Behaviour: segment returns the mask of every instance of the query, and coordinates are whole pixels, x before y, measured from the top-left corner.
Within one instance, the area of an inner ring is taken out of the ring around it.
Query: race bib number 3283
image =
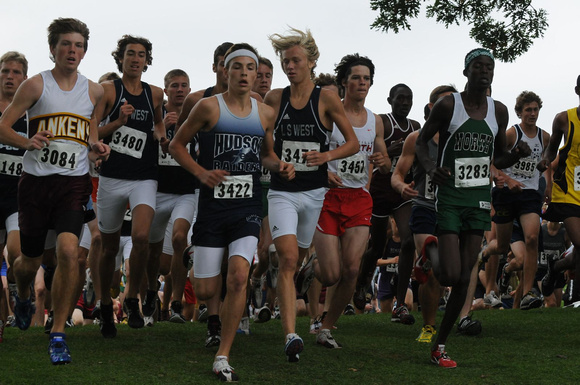
[[[490,184],[490,161],[489,157],[480,157],[478,158],[459,158],[455,160],[455,187],[461,188],[462,187],[471,187],[484,186]]]

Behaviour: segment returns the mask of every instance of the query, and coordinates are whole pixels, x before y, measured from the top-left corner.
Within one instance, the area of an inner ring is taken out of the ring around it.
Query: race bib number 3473
[[[480,157],[478,158],[459,158],[455,160],[455,187],[461,188],[462,187],[471,187],[484,186],[490,184],[490,161],[489,157]]]
[[[293,164],[295,171],[316,171],[318,168],[318,166],[314,166],[310,167],[306,165],[306,160],[302,155],[310,151],[320,151],[320,144],[315,142],[284,141],[282,145],[282,153],[281,157],[284,162]]]

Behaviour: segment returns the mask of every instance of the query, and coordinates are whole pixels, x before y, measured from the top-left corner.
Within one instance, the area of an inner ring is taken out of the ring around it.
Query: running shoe
[[[506,263],[502,268],[500,279],[498,283],[500,294],[506,294],[508,290],[511,277],[511,273],[508,273],[506,270],[510,263]]]
[[[100,319],[101,309],[101,300],[97,300],[97,301],[91,313],[92,316],[95,320]]]
[[[543,302],[542,298],[536,294],[533,290],[530,290],[521,300],[520,305],[520,309],[523,310],[528,310],[541,307]]]
[[[414,274],[415,278],[419,284],[427,283],[432,266],[430,259],[428,257],[428,248],[430,249],[435,248],[437,251],[438,243],[438,239],[434,236],[428,236],[425,241],[421,252],[415,264],[414,269]]]
[[[123,311],[127,314],[128,318],[128,323],[129,327],[134,328],[144,328],[144,320],[140,313],[139,306],[139,298],[125,298],[123,305]]]
[[[314,319],[310,325],[310,329],[309,333],[312,334],[318,334],[322,323],[321,317],[316,317],[318,318]]]
[[[70,318],[69,316],[65,322],[65,328],[70,328],[75,326],[74,319],[73,321],[72,316],[70,316]]]
[[[548,265],[547,272],[541,281],[541,287],[543,296],[546,297],[550,296],[553,293],[557,275],[554,270],[554,266],[555,262],[552,258],[548,258]]]
[[[300,296],[304,296],[307,292],[312,283],[314,276],[314,269],[313,262],[317,255],[314,252],[308,259],[301,267],[298,272],[295,283],[296,289]]]
[[[356,315],[355,309],[353,305],[351,304],[347,304],[343,313],[345,315]]]
[[[54,320],[54,314],[53,310],[50,310],[47,317],[44,327],[44,333],[46,334],[50,334],[51,331],[53,326]]]
[[[363,285],[359,285],[357,284],[352,300],[354,305],[358,310],[362,311],[365,309],[366,303],[366,298],[367,288]]]
[[[200,323],[204,323],[207,322],[208,316],[209,316],[207,306],[204,304],[203,304],[199,306],[198,320]]]
[[[205,343],[205,347],[208,348],[216,346],[219,346],[221,342],[221,324],[219,321],[218,323],[212,324],[213,323],[208,324],[208,328]]]
[[[304,346],[303,340],[295,333],[291,333],[287,335],[284,351],[287,357],[288,362],[299,362],[299,355],[302,351]]]
[[[117,331],[114,320],[113,303],[109,304],[101,304],[100,309],[100,331],[104,338],[112,338],[116,337]]]
[[[247,335],[251,334],[250,330],[249,317],[242,317],[240,321],[239,326],[236,332],[238,334],[243,334]]]
[[[484,305],[495,308],[499,308],[503,305],[501,301],[497,296],[493,290],[488,294],[485,294],[483,299]]]
[[[434,326],[430,325],[424,325],[422,329],[421,333],[416,339],[416,341],[423,343],[431,343],[432,341],[433,336],[436,334],[436,330]]]
[[[193,245],[188,245],[190,246],[186,247],[182,255],[182,259],[183,265],[187,268],[188,272],[193,266]]]
[[[3,341],[3,335],[5,326],[4,321],[0,320],[0,343],[4,342]]]
[[[254,323],[264,323],[270,321],[272,317],[272,314],[268,304],[265,304],[265,306],[255,310],[253,320],[254,318]]]
[[[238,375],[234,372],[234,368],[230,366],[227,360],[227,356],[217,356],[213,364],[213,371],[218,377],[222,382],[238,382]]]
[[[415,323],[415,319],[413,315],[410,314],[406,305],[396,307],[392,312],[391,322],[399,322],[406,325],[411,325]]]
[[[147,290],[146,294],[145,299],[142,304],[142,308],[143,316],[148,317],[153,317],[154,314],[157,306],[157,301],[158,299],[157,292],[153,290]]]
[[[257,279],[253,277],[252,277],[250,281],[251,287],[251,293],[253,296],[253,303],[255,308],[259,308],[263,306],[262,283],[262,278]]]
[[[30,298],[24,301],[20,301],[17,293],[15,299],[14,313],[15,317],[15,322],[19,329],[23,330],[27,330],[30,326],[33,316],[36,310],[35,305]]]
[[[69,349],[66,343],[64,335],[59,335],[50,337],[49,346],[49,353],[51,361],[53,365],[62,365],[67,364],[71,362],[71,357]]]
[[[320,329],[318,334],[317,335],[316,339],[316,343],[330,349],[341,349],[342,345],[335,341],[329,329]]]
[[[85,304],[88,306],[94,303],[96,298],[96,293],[95,295],[94,287],[90,272],[90,268],[86,268],[86,279],[83,292],[84,300]]]
[[[183,311],[183,306],[181,302],[179,301],[172,301],[170,305],[170,309],[169,322],[176,323],[180,323],[182,324],[186,322],[185,318],[182,313]]]
[[[444,368],[453,368],[457,367],[457,363],[451,359],[447,354],[445,350],[445,345],[438,345],[437,349],[431,352],[431,361],[432,363]]]
[[[472,320],[469,315],[462,318],[461,319],[457,326],[457,333],[460,334],[471,336],[479,335],[481,333],[482,329],[481,321],[477,320]]]

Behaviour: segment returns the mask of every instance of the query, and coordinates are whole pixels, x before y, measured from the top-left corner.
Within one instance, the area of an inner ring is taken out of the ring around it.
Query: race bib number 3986
[[[478,158],[459,158],[455,160],[455,187],[461,188],[462,187],[471,187],[484,186],[490,184],[490,159],[487,157],[480,157]]]
[[[318,166],[314,166],[310,167],[306,165],[306,160],[302,155],[310,151],[320,151],[320,143],[312,142],[288,141],[283,141],[282,148],[282,152],[281,157],[284,162],[293,164],[295,171],[316,171],[318,168]]]

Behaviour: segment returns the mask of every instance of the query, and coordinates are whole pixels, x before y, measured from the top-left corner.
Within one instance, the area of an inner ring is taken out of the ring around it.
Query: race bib
[[[531,157],[521,158],[512,168],[514,175],[522,176],[528,178],[532,177],[536,168],[537,163],[536,159]]]
[[[77,168],[78,160],[82,149],[81,145],[73,143],[68,143],[51,141],[49,146],[43,148],[38,151],[37,158],[38,162],[69,170],[73,170]]]
[[[111,142],[109,144],[110,148],[115,151],[138,159],[142,159],[143,150],[145,146],[147,138],[147,134],[126,126],[122,126],[113,133]]]
[[[367,169],[365,165],[365,154],[358,153],[343,159],[340,159],[338,162],[337,174],[341,179],[346,180],[359,181],[364,180],[367,174]]]
[[[576,166],[574,169],[574,191],[580,191],[580,166]]]
[[[271,171],[266,168],[262,166],[262,172],[260,178],[260,182],[263,183],[270,183],[271,181]]]
[[[159,144],[158,159],[158,165],[161,166],[170,166],[179,167],[180,165],[171,155],[170,153],[163,153],[161,146],[161,144]],[[189,142],[186,146],[187,152],[190,153],[190,144]]]
[[[459,158],[455,160],[455,186],[456,188],[484,186],[490,184],[490,161],[488,157],[481,157],[479,158]]]
[[[435,186],[430,177],[426,172],[425,177],[425,189],[424,194],[425,198],[430,200],[434,200],[435,196]]]
[[[386,267],[386,272],[393,273],[397,273],[398,271],[398,264],[388,264],[384,267]]]
[[[239,175],[237,176],[226,176],[226,180],[214,187],[214,198],[219,199],[238,199],[251,198],[253,195],[253,182],[252,175]]]
[[[320,151],[320,143],[312,142],[287,141],[283,141],[282,148],[282,157],[284,162],[293,164],[295,171],[314,171],[318,170],[318,166],[314,166],[310,167],[306,165],[306,160],[303,156],[306,152],[313,151]]]
[[[13,155],[5,154],[0,153],[0,174],[12,176],[20,176],[22,172],[22,157]]]

